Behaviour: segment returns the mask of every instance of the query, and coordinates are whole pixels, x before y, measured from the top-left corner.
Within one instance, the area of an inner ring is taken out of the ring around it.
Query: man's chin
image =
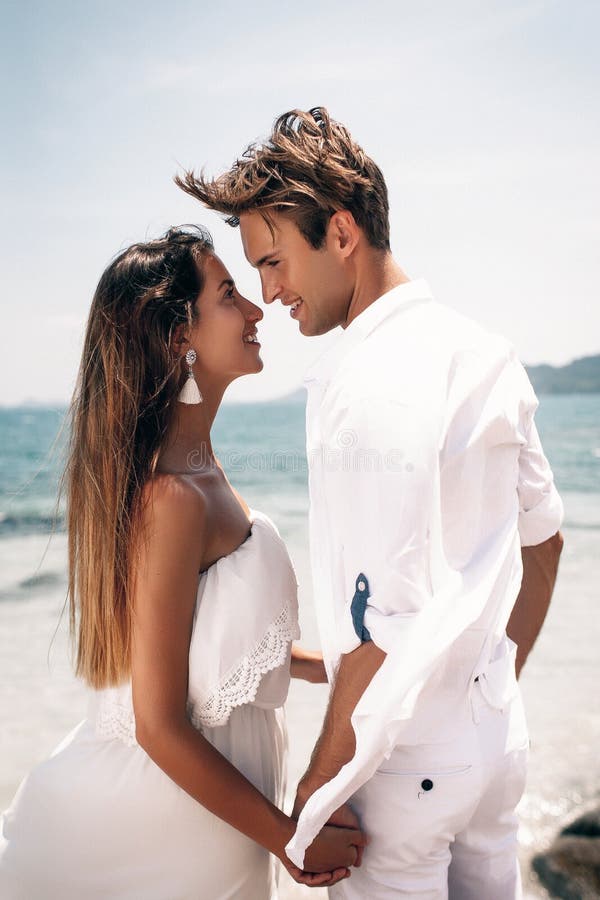
[[[320,332],[317,330],[315,330],[314,323],[306,320],[298,321],[299,332],[304,336],[308,337],[317,336]]]
[[[320,328],[311,327],[309,323],[303,322],[299,324],[299,329],[300,333],[304,336],[310,337],[319,336],[323,335],[327,333],[331,330],[333,326]]]

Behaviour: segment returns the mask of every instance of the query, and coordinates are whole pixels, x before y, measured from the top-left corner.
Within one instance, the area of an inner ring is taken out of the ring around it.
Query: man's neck
[[[354,292],[349,306],[346,320],[342,327],[346,328],[352,321],[381,296],[401,284],[410,280],[390,253],[366,257],[357,268],[358,272]]]

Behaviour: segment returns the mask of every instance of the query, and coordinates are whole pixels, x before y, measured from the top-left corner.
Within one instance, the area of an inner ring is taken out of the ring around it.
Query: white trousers
[[[366,784],[352,797],[351,803],[371,841],[365,851],[362,866],[351,870],[352,876],[329,890],[330,900],[382,900],[390,898],[413,898],[419,900],[517,900],[522,896],[517,851],[517,819],[514,810],[524,791],[529,740],[520,692],[502,710],[489,704],[478,681],[465,703],[465,714],[458,738],[446,743],[399,747]]]

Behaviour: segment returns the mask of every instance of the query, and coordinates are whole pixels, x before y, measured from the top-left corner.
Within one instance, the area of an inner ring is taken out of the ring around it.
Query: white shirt
[[[368,779],[396,745],[444,741],[452,725],[454,700],[464,696],[476,674],[484,669],[502,638],[522,580],[521,546],[540,544],[559,530],[563,509],[532,418],[538,402],[525,372],[509,343],[434,300],[425,281],[406,282],[380,297],[351,322],[334,345],[308,373],[307,435],[310,499],[310,539],[315,601],[323,652],[330,682],[342,654],[349,653],[370,637],[387,655],[351,716],[357,742],[354,758],[308,800],[286,852],[301,867],[305,850],[332,813]]]

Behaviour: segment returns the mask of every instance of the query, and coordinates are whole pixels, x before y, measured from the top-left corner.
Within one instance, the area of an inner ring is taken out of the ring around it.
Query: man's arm
[[[352,713],[374,675],[383,663],[386,654],[370,640],[353,651],[342,656],[333,687],[321,735],[314,749],[308,769],[299,783],[293,817],[297,817],[308,799],[316,790],[335,776],[346,762],[353,757],[355,750],[355,736],[351,721]],[[347,824],[341,821],[336,824]]]
[[[522,547],[523,575],[521,588],[507,626],[507,634],[517,645],[516,672],[518,677],[537,638],[546,616],[554,588],[563,541],[561,533],[557,533],[539,545]]]
[[[370,640],[352,652],[341,657],[321,735],[313,752],[309,767],[298,786],[296,806],[302,808],[309,796],[338,773],[342,766],[353,757],[355,749],[355,737],[351,722],[352,713],[375,673],[387,655]],[[523,569],[522,585],[507,627],[508,636],[518,645],[517,660],[517,674],[521,670],[536,640],[545,618],[554,588],[563,541],[561,533],[557,532],[553,537],[536,546],[522,547]]]

